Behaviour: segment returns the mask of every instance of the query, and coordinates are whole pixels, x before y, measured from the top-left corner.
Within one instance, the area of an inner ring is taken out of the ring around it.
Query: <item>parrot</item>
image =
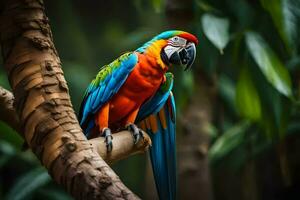
[[[118,58],[109,64],[103,66],[87,88],[84,95],[80,108],[78,119],[83,131],[87,138],[92,138],[101,136],[105,138],[107,152],[111,152],[113,148],[113,133],[123,130],[127,130],[131,132],[134,144],[137,144],[143,137],[143,130],[150,136],[152,143],[149,149],[153,174],[159,199],[164,200],[169,200],[176,199],[177,176],[176,171],[176,113],[175,100],[172,91],[174,77],[172,73],[167,71],[172,67],[182,67],[185,71],[191,69],[196,57],[196,47],[198,40],[196,36],[190,33],[179,30],[168,30],[157,35],[137,49],[133,51],[124,53]]]

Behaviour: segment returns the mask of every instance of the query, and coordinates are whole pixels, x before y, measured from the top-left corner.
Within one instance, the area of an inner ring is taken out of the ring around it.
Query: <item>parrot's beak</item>
[[[196,55],[196,48],[194,43],[193,42],[189,42],[185,47],[182,47],[166,46],[164,49],[161,54],[163,54],[161,56],[164,62],[165,62],[168,64],[179,65],[184,66],[184,69],[185,71],[191,68],[191,67],[194,62]]]

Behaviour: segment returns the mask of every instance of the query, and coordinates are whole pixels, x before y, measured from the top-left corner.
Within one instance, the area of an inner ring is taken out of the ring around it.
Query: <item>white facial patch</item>
[[[173,53],[180,50],[186,46],[187,42],[187,40],[178,36],[175,36],[173,37],[168,40],[168,44],[164,49],[165,52],[168,58],[170,58]]]
[[[168,59],[170,59],[171,55],[175,52],[183,48],[179,46],[179,47],[174,46],[170,45],[167,45],[164,49],[166,56],[167,54]]]
[[[187,43],[187,40],[178,36],[173,36],[175,37],[170,38],[168,42],[169,45],[180,47],[184,47]]]

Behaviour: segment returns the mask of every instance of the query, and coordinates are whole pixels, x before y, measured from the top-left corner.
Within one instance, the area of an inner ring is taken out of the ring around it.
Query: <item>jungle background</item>
[[[74,108],[78,111],[85,89],[102,65],[109,63],[123,53],[137,48],[153,36],[165,30],[180,29],[194,33],[198,37],[197,56],[193,69],[188,72],[175,68],[170,70],[175,74],[174,92],[177,106],[177,147],[178,155],[179,199],[221,199],[225,200],[288,199],[300,199],[300,111],[299,107],[300,77],[300,2],[296,0],[156,0],[147,1],[141,0],[119,1],[89,0],[83,1],[75,0],[45,1],[46,12],[50,20],[55,45],[59,53],[66,79],[67,79]],[[53,182],[39,162],[30,151],[22,151],[23,139],[5,124],[0,121],[0,199],[72,199],[67,193]],[[144,199],[157,199],[147,154],[133,156],[112,166],[123,182],[134,192]],[[1,68],[0,75],[0,84],[9,89],[6,75]]]

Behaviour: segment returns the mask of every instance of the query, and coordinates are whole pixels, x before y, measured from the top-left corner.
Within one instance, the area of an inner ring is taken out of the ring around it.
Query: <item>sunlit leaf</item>
[[[6,155],[14,155],[16,153],[16,149],[8,142],[3,140],[0,140],[0,151],[3,156],[3,154]]]
[[[237,83],[236,92],[236,104],[240,114],[245,117],[251,120],[255,121],[260,119],[261,117],[261,105],[258,93],[255,87],[251,78],[250,72],[248,71],[246,67],[244,67],[241,71],[239,77],[239,79]]]
[[[245,134],[250,125],[250,122],[246,121],[237,124],[229,129],[222,135],[221,135],[211,147],[208,155],[211,162],[213,163],[227,155],[238,146],[243,142]]]
[[[45,170],[45,169],[41,167],[33,170],[24,175],[25,176],[20,177],[16,184],[11,189],[6,197],[7,200],[18,200],[25,199],[30,195],[37,189],[43,186],[49,182],[50,178],[48,174]]]
[[[260,69],[264,75],[271,84],[274,87],[282,94],[288,97],[292,97],[291,83],[291,79],[289,73],[285,67],[263,39],[261,36],[256,33],[252,32],[248,32],[246,35],[246,43],[249,50],[253,58]]]
[[[229,40],[229,20],[225,18],[216,17],[216,16],[209,14],[204,14],[202,17],[201,22],[202,20],[202,26],[204,33],[209,40],[219,49],[222,54],[223,52],[223,50],[227,44]]]
[[[212,140],[218,137],[218,130],[212,123],[208,123],[204,125],[203,130],[210,136],[211,140]]]
[[[296,3],[294,3],[294,0],[261,0],[261,3],[264,8],[269,12],[276,27],[282,39],[285,43],[287,47],[290,47],[295,48],[295,40],[297,36],[297,29],[298,31],[297,23],[297,19],[295,11],[296,7]]]
[[[251,68],[248,68],[251,73],[251,77],[259,94],[261,105],[262,116],[259,124],[263,131],[266,135],[269,140],[272,139],[278,138],[279,135],[284,135],[286,127],[285,121],[290,118],[289,117],[288,105],[293,102],[277,91],[277,89],[272,86],[265,77],[263,73],[260,72],[260,68],[254,66],[256,65],[251,65]]]

